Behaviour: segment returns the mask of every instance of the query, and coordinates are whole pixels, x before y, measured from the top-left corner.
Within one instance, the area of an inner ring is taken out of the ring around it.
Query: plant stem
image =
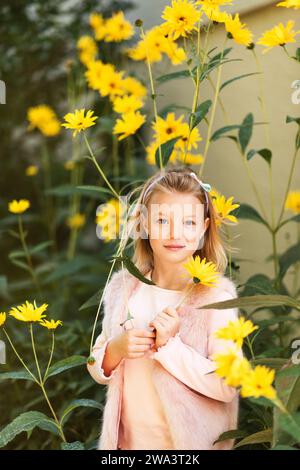
[[[42,295],[39,283],[34,269],[30,253],[26,243],[23,225],[22,222],[22,218],[20,214],[18,217],[18,221],[20,237],[21,242],[26,258],[30,274],[31,274],[34,283],[37,289],[40,296],[42,297]]]

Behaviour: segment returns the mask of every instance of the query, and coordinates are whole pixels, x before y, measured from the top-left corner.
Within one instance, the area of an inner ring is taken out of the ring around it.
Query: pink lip
[[[177,245],[165,245],[166,248],[175,249],[183,248],[185,246]]]

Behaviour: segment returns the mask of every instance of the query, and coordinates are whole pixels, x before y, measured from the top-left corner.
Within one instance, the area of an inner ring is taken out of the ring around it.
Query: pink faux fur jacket
[[[238,392],[233,388],[226,385],[224,381],[213,372],[211,374],[221,390],[219,399],[213,399],[190,388],[167,371],[158,361],[154,361],[153,380],[161,400],[170,429],[175,449],[184,450],[227,450],[232,449],[235,440],[229,439],[213,444],[223,432],[237,428],[239,401]],[[113,274],[106,288],[103,299],[104,305],[104,314],[101,334],[97,337],[93,350],[96,361],[93,365],[86,365],[89,373],[97,383],[108,385],[102,425],[98,442],[98,450],[113,450],[118,448],[118,436],[122,398],[122,390],[124,367],[122,360],[109,377],[105,376],[101,366],[107,345],[111,338],[121,333],[123,329],[120,324],[127,316],[123,285],[124,279],[129,297],[135,292],[141,282],[125,269],[121,269]],[[230,279],[220,275],[218,283],[215,287],[208,287],[196,285],[190,296],[177,311],[181,318],[179,333],[182,341],[193,348],[204,357],[208,358],[208,333],[212,316],[224,316],[230,310],[204,309],[198,308],[204,305],[237,297],[236,287]],[[237,309],[233,309],[237,318],[238,314]]]

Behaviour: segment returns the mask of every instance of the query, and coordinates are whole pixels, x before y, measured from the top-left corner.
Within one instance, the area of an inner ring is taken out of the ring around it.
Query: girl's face
[[[149,235],[149,242],[155,256],[162,261],[169,261],[172,263],[180,263],[193,255],[196,250],[202,247],[201,243],[203,235],[209,224],[209,217],[204,222],[204,205],[192,194],[176,192],[166,193],[156,191],[151,197],[146,217],[145,227]]]

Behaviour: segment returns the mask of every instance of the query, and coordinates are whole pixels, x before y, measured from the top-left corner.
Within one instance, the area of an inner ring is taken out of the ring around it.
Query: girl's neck
[[[187,284],[191,284],[188,276],[186,270],[175,266],[171,269],[165,270],[154,267],[153,268],[150,273],[152,281],[159,287],[164,289],[175,290],[179,290],[183,291],[187,286]]]

